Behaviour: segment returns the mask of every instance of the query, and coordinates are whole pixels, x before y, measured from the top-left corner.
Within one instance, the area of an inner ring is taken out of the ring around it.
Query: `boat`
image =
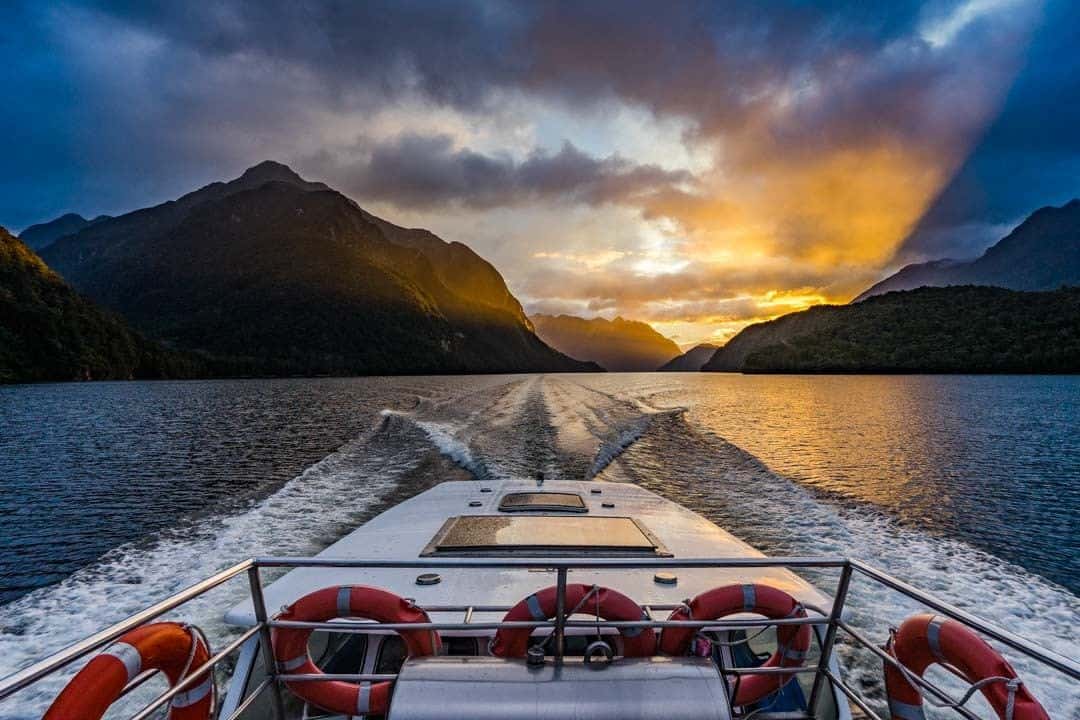
[[[390,720],[610,718],[842,720],[879,715],[846,677],[836,645],[850,642],[878,656],[885,674],[891,718],[924,718],[924,704],[949,707],[960,717],[976,718],[966,699],[979,691],[1000,716],[1020,720],[1051,717],[988,639],[1050,671],[1080,680],[1080,664],[943,601],[852,557],[769,557],[687,508],[632,484],[534,480],[448,481],[391,507],[312,557],[250,557],[0,681],[0,709],[43,678],[80,668],[44,716],[50,719],[100,718],[111,703],[162,672],[169,686],[135,711],[136,720],[167,714],[173,720],[223,720],[385,717]],[[928,610],[905,621],[882,647],[848,622],[844,608],[850,585],[855,581],[881,584]],[[182,621],[188,603],[228,583],[246,583],[246,600],[221,612],[234,632],[222,646],[212,648],[199,629]],[[960,699],[922,674],[936,662],[970,686]],[[836,578],[829,595],[802,576]]]

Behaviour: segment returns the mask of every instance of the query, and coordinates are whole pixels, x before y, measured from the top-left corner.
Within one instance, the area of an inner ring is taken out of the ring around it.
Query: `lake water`
[[[697,511],[770,554],[846,554],[859,557],[1073,658],[1080,620],[1080,377],[920,376],[749,376],[718,374],[611,374],[72,384],[0,387],[0,604],[0,677],[240,558],[256,554],[305,554],[317,551],[366,518],[443,479],[533,477],[637,483]],[[878,640],[915,607],[863,582],[852,589],[852,619]],[[1050,673],[1024,677],[1050,708],[1069,718],[1080,713],[1080,690]],[[243,588],[223,588],[186,612],[218,638],[227,633],[216,616]],[[880,664],[844,645],[852,676],[870,696],[881,699]],[[0,705],[0,718],[31,717],[57,688],[54,683],[24,697],[18,708]],[[828,593],[834,577],[812,576]]]

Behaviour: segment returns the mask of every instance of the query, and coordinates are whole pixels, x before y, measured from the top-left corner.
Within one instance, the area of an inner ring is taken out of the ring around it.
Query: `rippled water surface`
[[[121,383],[0,387],[0,604],[0,676],[245,556],[314,553],[371,515],[441,480],[477,477],[545,477],[638,483],[696,510],[770,554],[847,554],[860,557],[1075,658],[1074,628],[1080,625],[1080,377],[827,377],[666,374],[589,375]],[[915,608],[887,592],[857,582],[851,599],[853,620],[879,642],[887,629]],[[1080,714],[1080,692],[1062,679],[1030,670],[1028,681],[1064,718]],[[188,611],[216,637],[225,633],[218,615],[242,590],[222,588]],[[852,677],[880,701],[880,667],[862,652],[843,646]],[[18,708],[0,704],[0,718],[32,717],[55,689],[53,684],[23,698]],[[827,592],[835,577],[812,576]]]

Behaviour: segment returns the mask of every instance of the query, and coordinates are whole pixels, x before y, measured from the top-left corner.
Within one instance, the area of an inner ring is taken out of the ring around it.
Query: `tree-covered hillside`
[[[79,295],[21,241],[0,227],[0,382],[9,383],[54,380],[87,380],[176,377],[191,376],[200,367],[197,361],[165,350],[134,332],[119,318],[97,307]]]
[[[715,354],[702,370],[757,372],[1075,373],[1080,371],[1080,287],[1048,292],[1022,292],[989,287],[956,286],[887,293],[852,305],[816,307],[745,328]]]

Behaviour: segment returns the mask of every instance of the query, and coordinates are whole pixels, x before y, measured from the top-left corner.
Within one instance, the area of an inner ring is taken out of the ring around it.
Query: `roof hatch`
[[[670,555],[654,536],[641,524],[632,518],[591,516],[585,517],[525,515],[513,517],[480,515],[451,517],[441,528],[421,554],[427,556],[438,554],[479,555],[531,552],[539,554]]]
[[[498,509],[502,512],[517,512],[534,511],[557,512],[586,513],[587,508],[581,496],[575,493],[545,492],[522,492],[505,494],[502,498]]]

